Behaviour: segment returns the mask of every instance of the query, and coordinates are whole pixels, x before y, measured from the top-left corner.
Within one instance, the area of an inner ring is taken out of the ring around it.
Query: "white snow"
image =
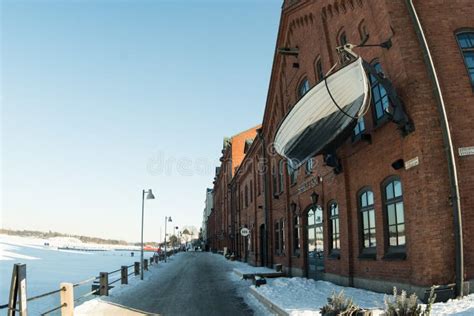
[[[327,303],[327,298],[334,293],[339,293],[342,289],[347,297],[352,297],[354,302],[361,307],[365,309],[381,309],[384,305],[384,294],[377,293],[359,289],[339,286],[329,282],[296,277],[294,278],[287,278],[267,279],[267,285],[256,287],[252,286],[256,291],[277,306],[292,315],[319,315],[319,309]]]
[[[259,287],[251,286],[252,290],[256,291],[267,300],[292,316],[315,316],[320,315],[320,308],[327,303],[327,298],[334,293],[339,293],[342,289],[347,297],[351,297],[355,304],[365,309],[371,309],[374,315],[379,315],[383,313],[384,305],[384,298],[388,295],[356,288],[339,286],[329,282],[296,277],[292,278],[281,277],[276,279],[266,278],[267,284]],[[474,293],[459,300],[450,300],[445,303],[437,303],[433,304],[431,315],[436,316],[445,316],[449,315],[464,316],[474,316]],[[227,261],[237,269],[250,273],[265,271],[259,267],[250,266],[245,263]],[[254,302],[250,302],[247,297],[246,302],[253,308],[260,309],[260,314],[265,314],[262,310],[263,306],[256,298]],[[250,281],[243,280],[234,274],[231,278],[237,282],[245,282],[245,284],[250,285]],[[220,254],[215,257],[224,258]]]
[[[471,294],[459,300],[450,300],[445,303],[437,303],[433,305],[431,314],[437,316],[453,315],[460,316],[470,316],[474,315],[474,294]]]
[[[11,245],[5,244],[0,243],[0,260],[6,260],[23,259],[34,260],[38,259],[38,258],[31,256],[20,254],[15,252],[15,250],[19,250],[19,248]]]
[[[45,246],[46,239],[20,237],[0,234],[0,304],[5,304],[8,300],[13,263],[25,263],[27,267],[27,296],[29,297],[57,289],[62,281],[74,283],[85,280],[98,275],[101,271],[110,271],[118,269],[123,265],[130,265],[139,260],[139,252],[135,251],[135,256],[131,257],[130,251],[95,251],[91,252],[83,251],[58,250],[53,246]],[[29,303],[28,308],[31,314],[36,315],[48,309],[59,305],[59,295],[52,295]],[[91,291],[91,282],[82,286],[76,287],[74,291],[76,298]],[[113,274],[110,279],[114,280],[120,274]],[[149,257],[153,254],[147,252],[145,257]],[[58,239],[56,245],[61,245]],[[89,299],[95,298],[92,295]]]

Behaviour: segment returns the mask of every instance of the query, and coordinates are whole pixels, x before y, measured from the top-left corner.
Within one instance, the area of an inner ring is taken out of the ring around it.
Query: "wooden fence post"
[[[8,308],[8,316],[14,316],[16,310],[17,300],[19,297],[19,308],[20,316],[27,316],[27,304],[26,281],[26,264],[14,264],[13,268],[12,275]]]
[[[60,288],[63,289],[60,293],[60,302],[63,307],[62,306],[61,312],[61,316],[74,316],[74,295],[73,284],[71,283],[60,283]]]
[[[128,266],[121,266],[121,284],[128,284]]]
[[[134,275],[136,276],[140,274],[140,262],[135,262],[134,265]]]
[[[100,275],[100,288],[99,293],[102,297],[102,295],[108,296],[109,289],[108,284],[108,272],[101,272]]]
[[[144,259],[144,270],[148,270],[148,259]]]

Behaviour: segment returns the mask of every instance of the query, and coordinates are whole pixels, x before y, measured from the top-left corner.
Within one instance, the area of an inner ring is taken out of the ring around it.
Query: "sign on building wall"
[[[245,237],[249,235],[250,234],[250,230],[249,229],[244,227],[245,228],[242,228],[240,232],[243,237]]]
[[[417,157],[414,158],[409,160],[405,162],[405,170],[408,170],[418,165],[419,165],[419,158]]]
[[[474,146],[470,146],[472,147],[462,147],[458,148],[459,156],[467,156],[474,155]]]

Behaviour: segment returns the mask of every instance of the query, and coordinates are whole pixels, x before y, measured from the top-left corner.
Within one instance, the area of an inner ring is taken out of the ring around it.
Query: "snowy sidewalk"
[[[110,302],[108,302],[96,299],[88,302],[88,304],[79,309],[75,309],[75,315],[84,315],[105,316],[112,315],[129,316],[152,315],[160,315],[158,314],[152,314],[148,312],[141,311]],[[84,308],[87,307],[87,309]]]
[[[271,278],[284,276],[284,272],[277,272],[276,270],[265,267],[257,267],[249,265],[246,263],[238,261],[229,261],[234,267],[233,272],[238,276],[245,279],[250,278],[256,275],[259,276]]]
[[[121,302],[122,304],[111,301],[125,294],[134,292],[138,287],[142,286],[166,273],[171,269],[175,261],[178,262],[182,259],[182,253],[178,253],[171,257],[168,257],[168,262],[161,261],[157,264],[149,265],[149,270],[145,272],[143,281],[142,282],[138,276],[130,277],[128,285],[116,284],[109,292],[109,296],[101,297],[86,301],[75,307],[74,314],[76,316],[96,316],[121,315],[125,316],[146,315],[158,315],[148,311],[144,311],[126,306],[126,302]]]
[[[256,287],[252,284],[249,288],[249,293],[253,295],[258,301],[268,309],[270,313],[280,315],[303,316],[315,316],[320,315],[320,310],[327,302],[327,298],[334,293],[338,293],[344,291],[345,296],[352,298],[355,304],[364,309],[372,310],[374,315],[382,315],[384,308],[384,298],[389,295],[356,288],[339,286],[329,282],[297,277],[292,278],[283,277],[275,279],[267,279],[267,284]],[[451,300],[445,303],[433,303],[431,315],[436,316],[445,316],[449,315],[462,316],[474,316],[474,293],[459,300]],[[234,265],[234,273],[238,275],[242,272],[258,274],[258,272],[268,271],[275,271],[268,268],[251,266],[245,263],[234,261],[235,262],[228,261],[230,265]],[[236,282],[244,282],[240,280]]]

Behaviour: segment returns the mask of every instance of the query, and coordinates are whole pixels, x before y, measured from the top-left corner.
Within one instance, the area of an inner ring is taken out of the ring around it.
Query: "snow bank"
[[[470,294],[472,295],[467,296],[460,300],[450,300],[445,303],[437,303],[433,305],[432,311],[431,315],[438,316],[452,315],[461,316],[470,316],[474,315],[474,294]]]
[[[384,294],[377,293],[359,289],[339,286],[329,282],[323,281],[317,281],[310,279],[296,277],[294,278],[287,278],[267,279],[267,284],[259,287],[252,286],[252,289],[269,301],[291,315],[319,315],[319,309],[327,303],[327,298],[335,292],[339,293],[342,289],[347,297],[351,297],[356,304],[365,309],[382,309],[384,305]]]
[[[342,289],[346,296],[352,298],[355,304],[365,309],[370,309],[374,311],[374,315],[381,315],[384,308],[384,298],[387,294],[381,294],[366,290],[348,287],[339,286],[329,282],[302,278],[279,278],[273,280],[267,279],[268,284],[258,287],[252,286],[252,290],[256,292],[270,302],[290,315],[295,316],[313,316],[320,315],[319,309],[327,303],[327,298],[334,292],[339,293]],[[464,316],[474,316],[474,293],[460,300],[450,300],[445,303],[439,303],[433,304],[431,316],[445,316],[449,315]]]

